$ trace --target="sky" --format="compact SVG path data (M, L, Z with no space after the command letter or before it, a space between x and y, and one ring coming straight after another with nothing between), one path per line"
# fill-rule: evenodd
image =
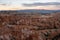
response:
M60 10L60 0L0 0L0 10L18 10L31 9L40 9L53 10Z

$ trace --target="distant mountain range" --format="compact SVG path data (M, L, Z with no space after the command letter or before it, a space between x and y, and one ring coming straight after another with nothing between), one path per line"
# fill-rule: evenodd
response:
M27 13L32 12L44 13L49 13L60 12L60 10L44 10L32 9L28 9L24 10L14 10L13 11L20 12L29 12ZM1 10L2 11L11 11L13 10Z
M19 12L34 12L45 13L49 13L60 12L60 10L42 10L32 9L29 9L25 10L16 10Z

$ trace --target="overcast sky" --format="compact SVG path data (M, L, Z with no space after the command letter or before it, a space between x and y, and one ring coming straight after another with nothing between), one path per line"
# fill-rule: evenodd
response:
M22 5L25 4L30 4L37 3L41 3L54 2L58 2L56 3L60 2L60 0L0 0L0 10L5 10L9 9L7 10L15 9L13 10L18 9L50 9L51 8L55 9L59 9L60 5L59 4L57 8L56 5L52 5L40 6L42 5L36 6L31 7L33 6L27 7ZM49 7L50 8L48 8L48 7Z

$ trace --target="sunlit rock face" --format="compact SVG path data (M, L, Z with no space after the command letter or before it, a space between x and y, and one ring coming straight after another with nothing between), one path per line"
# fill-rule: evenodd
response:
M38 14L35 14L31 13L33 14L26 14L22 13L24 14L16 12L10 12L12 11L8 12L0 12L1 13L0 16L0 40L60 40L60 19L59 19L60 17L60 13L46 14L44 15L36 13ZM5 14L4 15L4 13L5 13ZM15 13L17 14L14 14Z

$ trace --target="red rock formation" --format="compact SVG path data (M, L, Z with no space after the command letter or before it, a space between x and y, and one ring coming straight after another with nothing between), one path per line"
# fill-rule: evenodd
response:
M14 14L1 14L0 17L0 40L56 40L54 39L58 40L60 38L59 34L60 36L60 18L59 20L60 16L59 17L60 14L58 13L55 14L57 15L53 14L51 15L53 16L49 15L44 15L42 18L42 15L38 15L34 14L35 15L28 14L30 15L25 14L27 15L21 14L23 15L17 14L18 15ZM9 13L8 11L7 13ZM44 16L45 16L45 17L44 18ZM51 17L50 18L50 16L51 16Z

